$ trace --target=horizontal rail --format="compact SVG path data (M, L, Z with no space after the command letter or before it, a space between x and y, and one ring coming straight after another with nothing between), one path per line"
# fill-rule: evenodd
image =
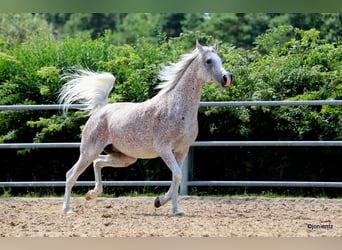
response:
M0 182L0 187L64 187L65 185L65 181L33 181L35 182L25 181L20 182L16 181L11 181L13 182ZM102 182L104 186L169 186L171 183L171 181L104 181ZM95 185L95 181L77 181L75 185L76 186L91 186Z
M293 147L291 146L300 147L342 147L342 141L196 141L190 146L195 147ZM0 149L8 149L31 148L79 148L81 143L77 142L60 142L58 143L4 143L0 144Z
M197 141L192 144L192 146L197 147L211 147L216 146L214 147L227 146L232 146L230 147L238 146L242 147L243 146L265 146L263 147L270 146L275 147L275 146L279 147L284 146L308 146L312 147L317 146L342 146L342 141Z
M78 148L80 147L80 143L78 142L73 142L69 143L6 143L0 144L0 149L11 149L30 148Z
M247 147L262 146L267 147L271 146L272 147L295 146L304 147L302 146L309 147L319 147L323 146L338 147L342 146L342 141L196 141L191 145L194 147L224 147L228 146L233 147ZM70 143L8 143L0 144L0 149L9 149L32 148L80 148L80 142L72 142Z
M189 186L223 186L246 187L248 186L253 187L322 187L337 188L341 188L342 186L342 182L319 182L297 181L188 181L187 184Z
M302 100L296 101L288 101L233 101L211 102L200 102L200 107L227 106L296 106L307 105L311 106L332 105L342 105L342 100L314 100L300 101ZM63 109L63 105L53 104L48 104L44 105L0 105L0 111L3 110L59 110ZM67 107L70 109L81 109L87 106L83 104L73 104Z
M306 105L311 106L332 105L342 105L342 100L309 100L307 101L234 101L212 102L201 102L200 105L201 107L222 106L297 106Z
M313 187L336 188L342 188L342 182L319 182L297 181L187 181L186 184L188 186L201 186L240 187ZM65 187L65 181L51 181L17 182L0 182L0 187ZM169 186L171 183L171 181L103 181L103 186ZM78 181L75 186L92 186L96 183L93 181Z
M15 111L22 110L61 110L63 109L63 105L52 104L48 104L46 105L0 105L0 111L6 111L11 110ZM68 107L70 109L81 109L86 107L86 105L82 104L73 104Z

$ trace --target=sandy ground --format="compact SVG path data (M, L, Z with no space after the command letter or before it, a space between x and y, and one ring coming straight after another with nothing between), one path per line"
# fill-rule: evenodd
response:
M61 210L62 206L62 198L0 198L0 237L11 236L74 237L96 236L101 237L152 237L163 236L186 237L232 237L269 236L276 237L299 236L342 236L342 199L287 198L225 197L202 197L182 196L180 200L180 207L187 213L182 217L171 215L171 204L169 203L158 209L153 208L154 197L135 197L101 198L91 201L87 201L83 198L71 198L71 205L75 212L70 215L64 215Z

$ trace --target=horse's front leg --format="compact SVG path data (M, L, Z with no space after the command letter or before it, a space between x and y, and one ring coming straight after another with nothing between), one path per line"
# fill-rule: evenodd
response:
M163 205L172 198L172 212L176 215L182 216L184 213L178 206L178 196L179 188L182 176L180 165L181 167L187 154L187 152L177 153L173 154L171 148L163 153L162 152L161 156L164 161L168 167L169 167L172 172L172 182L170 187L167 193L162 197L157 197L154 204L157 208Z

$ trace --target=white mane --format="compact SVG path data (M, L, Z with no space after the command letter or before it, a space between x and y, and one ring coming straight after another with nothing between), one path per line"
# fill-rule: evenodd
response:
M156 88L161 90L160 91L157 95L162 95L170 91L177 84L179 80L182 76L185 71L191 63L199 54L199 51L196 47L191 53L182 55L180 61L176 63L170 63L170 65L166 66L163 67L159 73L158 76L161 81Z

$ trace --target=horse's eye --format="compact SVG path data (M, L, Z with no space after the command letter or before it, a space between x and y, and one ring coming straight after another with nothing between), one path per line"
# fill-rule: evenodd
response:
M212 62L212 58L211 60L210 58L206 60L207 65L208 64L211 64Z

